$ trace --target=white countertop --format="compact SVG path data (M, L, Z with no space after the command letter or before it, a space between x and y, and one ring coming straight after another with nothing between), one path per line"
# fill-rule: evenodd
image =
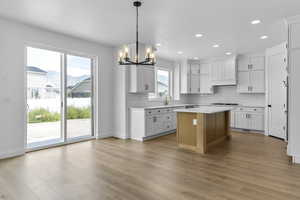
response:
M200 113L209 114L228 111L235 109L232 107L227 107L229 106L224 107L218 106L201 106L198 108L181 109L174 110L175 112L179 112L196 113Z
M152 106L142 107L144 106L138 107L131 107L131 109L152 109L167 108L181 107L190 106L196 106L199 104L174 104L172 105L164 105L156 106Z
M203 104L170 104L172 105L168 105L150 106L139 106L129 108L131 109L154 109L169 108L180 107L189 106L212 107L223 107L227 108L229 107L232 111L235 108L239 107L260 108L265 108L265 106L259 105L243 105L241 104L233 106L227 105L221 105Z

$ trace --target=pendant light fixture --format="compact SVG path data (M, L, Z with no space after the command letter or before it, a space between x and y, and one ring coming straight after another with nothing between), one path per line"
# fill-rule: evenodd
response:
M134 58L131 58L130 53L129 47L127 46L125 46L123 50L122 49L119 55L119 59L118 61L120 65L149 65L154 66L156 62L155 54L154 53L153 48L145 48L145 58L142 60L140 60L139 47L139 22L138 17L139 19L139 14L138 10L140 6L141 8L142 2L140 1L134 1L133 4L134 7L136 7L136 37L135 50L135 54Z

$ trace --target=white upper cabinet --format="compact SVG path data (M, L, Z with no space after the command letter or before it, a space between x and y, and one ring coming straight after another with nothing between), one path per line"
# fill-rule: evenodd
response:
M190 64L191 74L194 75L199 75L200 73L200 65L198 64L192 63L194 64Z
M240 93L264 93L265 91L265 57L263 56L239 56L238 59L238 78L237 91Z
M253 70L265 70L265 57L263 56L253 56L251 57L250 58L250 69Z
M185 62L184 60L181 66L181 93L188 94L200 94L200 66L199 62L194 61L190 60L186 60Z
M186 94L190 93L191 85L190 75L191 73L191 69L190 64L186 61L182 61L180 65L180 93L182 94Z
M237 90L240 92L248 92L249 90L250 80L250 76L249 72L245 71L239 71L238 74L238 79Z
M250 65L249 61L249 58L245 56L239 56L238 59L238 63L237 61L238 65L238 71L248 71L249 69L249 63Z
M210 70L211 64L207 63L201 63L200 66L200 74L209 74L210 72Z
M213 94L214 92L214 91L211 80L210 72L211 64L207 63L201 63L200 66L200 94Z
M195 94L200 93L200 75L198 74L194 75L196 74L191 74L191 82L190 93Z
M229 58L216 60L217 61L212 62L211 67L211 77L212 85L236 85L236 57L234 56Z
M188 94L213 94L214 91L211 79L211 63L201 63L198 61L190 60L188 60L181 64L181 93Z
M154 69L153 67L135 66L130 66L129 71L130 79L129 92L134 93L151 93L155 92L155 74Z
M211 83L210 78L208 74L200 74L200 94L213 94L214 90L213 91L213 87Z
M253 93L264 93L265 91L265 72L262 70L258 70L256 71L251 71L250 75L251 91Z

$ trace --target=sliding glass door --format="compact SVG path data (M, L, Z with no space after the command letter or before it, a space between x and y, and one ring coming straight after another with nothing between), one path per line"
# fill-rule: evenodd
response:
M62 126L62 108L61 110L62 95L61 64L62 54L58 52L34 48L28 47L27 50L27 64L26 68L27 76L27 110L28 114L27 121L27 144L31 146L37 146L61 142L63 141Z
M27 75L27 148L34 148L54 145L60 143L66 143L70 141L86 139L90 138L94 136L93 125L93 98L94 94L93 83L93 61L91 58L72 55L65 53L30 47L27 47L27 63L26 67Z
M92 120L92 109L93 90L92 73L92 61L90 58L82 57L71 55L66 55L66 70L67 96L66 100L67 110L66 109L67 122L66 126L67 136L68 139L73 139L80 138L88 136L92 136L92 129L93 125Z

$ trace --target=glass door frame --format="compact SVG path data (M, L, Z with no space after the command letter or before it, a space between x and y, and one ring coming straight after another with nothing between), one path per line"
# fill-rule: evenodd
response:
M95 98L94 100L95 94L95 90L94 85L95 87L94 80L95 64L94 59L90 57L72 53L65 53L61 55L63 56L62 61L63 68L62 77L63 84L62 93L63 94L61 106L63 115L63 123L62 128L64 140L66 142L75 142L86 139L95 138L95 117L94 119L95 113ZM91 72L91 103L91 135L80 136L75 138L68 138L67 129L68 126L67 121L68 123L67 114L68 101L67 98L68 98L67 89L68 85L67 84L67 78L68 74L67 70L68 66L67 58L68 54L70 56L75 56L85 58L87 58L91 60L91 64L90 68Z
M98 97L97 83L98 81L98 56L94 56L88 55L84 53L79 53L72 51L51 47L44 45L28 43L24 47L24 70L25 70L24 74L25 86L24 90L25 96L25 121L24 125L25 131L25 141L24 145L27 153L29 152L48 148L70 144L78 142L86 141L96 139L96 131L98 127L97 119L98 119L97 103ZM61 81L61 101L60 105L61 111L61 134L62 142L60 142L33 147L28 147L27 138L28 109L27 104L27 70L27 55L28 53L27 48L30 47L45 50L54 51L61 54L60 56L61 66ZM67 76L67 55L82 57L91 59L91 86L92 90L91 99L91 135L73 138L68 139L67 132Z

